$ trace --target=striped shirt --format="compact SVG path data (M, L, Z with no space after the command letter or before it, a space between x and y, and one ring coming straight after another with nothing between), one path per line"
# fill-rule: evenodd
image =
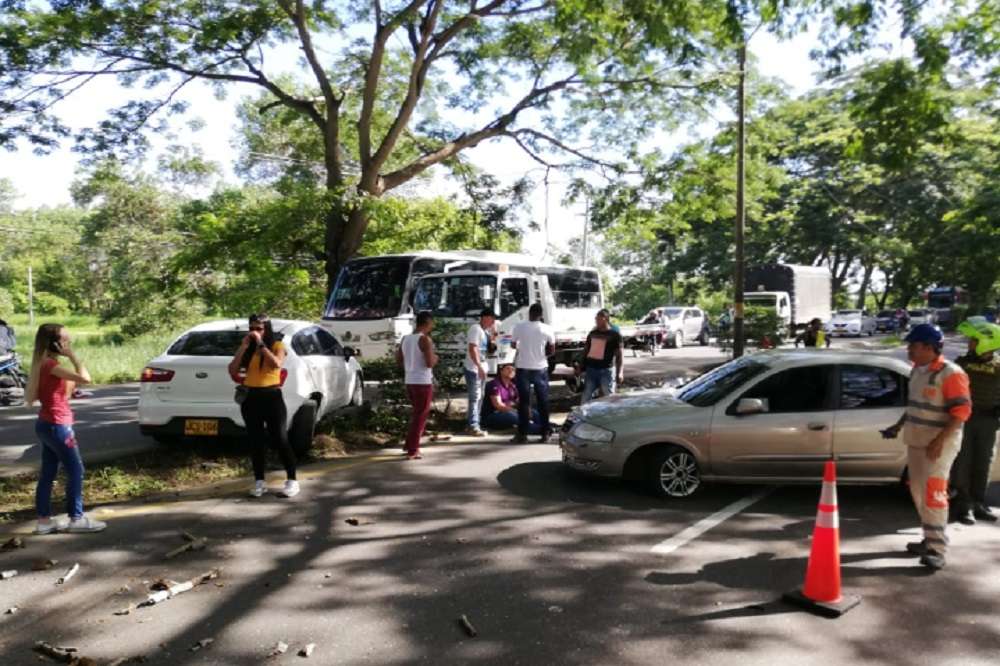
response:
M907 446L925 449L931 441L953 417L965 421L971 416L971 403L968 376L959 366L940 356L927 366L915 366L911 373L904 431L904 441ZM961 439L960 429L952 436Z

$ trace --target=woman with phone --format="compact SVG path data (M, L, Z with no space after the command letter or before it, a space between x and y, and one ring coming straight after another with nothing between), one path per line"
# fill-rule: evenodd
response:
M58 531L78 533L102 531L107 525L84 514L82 492L84 468L73 429L74 421L69 399L76 385L91 383L91 375L72 350L70 337L66 328L58 324L42 324L36 333L33 357L26 396L26 405L33 405L36 400L42 403L35 429L42 446L42 459L40 475L36 490L37 534L46 534ZM67 476L66 493L68 524L62 524L52 520L50 503L53 483L61 464ZM68 358L73 371L59 364L60 357Z
M275 336L270 319L264 313L249 316L249 332L242 342L229 365L229 373L235 377L245 372L242 384L247 389L241 405L241 411L250 441L255 483L250 492L251 497L260 497L267 492L265 480L267 450L269 445L277 450L285 468L287 476L283 489L277 494L282 497L293 497L301 492L296 477L296 461L287 436L287 411L281 387L281 368L286 357L286 352L283 342Z

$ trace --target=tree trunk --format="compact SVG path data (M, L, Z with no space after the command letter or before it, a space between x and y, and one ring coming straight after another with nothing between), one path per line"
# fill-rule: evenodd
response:
M329 211L326 223L325 252L326 256L325 269L327 280L327 297L332 293L339 273L344 264L356 255L361 248L365 231L369 222L366 212L358 206L346 207L339 197Z
M871 282L872 275L874 270L874 266L869 264L864 266L864 275L856 303L856 309L864 309L868 290Z

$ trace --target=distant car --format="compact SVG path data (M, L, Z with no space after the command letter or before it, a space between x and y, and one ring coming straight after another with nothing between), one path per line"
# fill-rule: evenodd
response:
M876 321L867 310L840 310L835 313L826 327L827 333L832 336L852 336L873 335L876 330Z
M898 331L900 323L894 310L882 310L876 316L876 332L894 332Z
M703 310L695 306L669 306L656 309L661 321L667 328L664 335L664 343L666 347L677 348L683 347L686 342L696 340L703 346L708 344L710 336L707 317Z
M139 420L141 432L165 443L186 437L244 436L245 428L239 406L233 399L236 384L228 371L228 365L241 341L248 334L248 322L244 319L207 322L188 330L175 340L164 353L150 361L140 377ZM282 389L288 416L287 428L293 449L300 455L310 448L316 422L328 413L350 405L361 406L364 398L363 375L352 348L342 346L330 332L310 322L290 320L272 320L275 333L281 335L288 354L281 370Z
M917 325L928 323L928 324L932 324L936 323L936 318L934 312L929 309L912 309L907 312L909 319L909 325L911 328Z
M741 357L698 377L679 389L663 389L613 395L582 405L570 414L559 437L564 465L589 474L643 481L658 496L680 498L694 494L704 481L758 482L763 483L820 481L825 461L836 455L839 481L846 483L890 483L902 481L907 453L900 440L884 440L878 431L898 421L906 405L909 363L885 354L825 350L772 350Z

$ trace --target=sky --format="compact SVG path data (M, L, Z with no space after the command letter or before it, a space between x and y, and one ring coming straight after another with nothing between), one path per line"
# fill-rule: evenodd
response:
M240 182L231 169L238 150L234 145L237 130L234 108L242 97L259 93L255 86L232 86L225 100L217 99L209 86L193 83L183 98L191 104L187 118L201 118L204 127L197 131L190 131L183 122L174 122L176 136L154 136L154 145L161 151L171 144L197 146L206 158L221 165L223 181L234 184ZM36 155L26 148L14 153L0 153L0 177L9 179L18 193L15 209L71 204L70 186L77 172L79 156L66 146L46 155ZM585 211L583 203L565 207L561 204L568 176L553 173L548 191L539 184L530 197L530 217L542 227L548 208L548 229L526 235L522 244L528 252L544 259L545 247L566 249L566 240L583 234ZM813 87L816 67L807 56L815 41L814 34L805 33L792 40L780 42L768 33L758 32L748 46L763 75L784 80L792 94L799 95ZM509 140L492 140L464 154L476 165L506 181L513 181L527 173L540 182L543 170ZM96 80L62 105L62 119L75 128L93 125L103 117L106 109L130 97L113 79ZM700 127L684 129L665 137L661 148L669 152L698 135L714 131L713 122ZM454 183L440 175L435 177L429 189L432 193L451 194L458 189ZM286 57L288 69L294 68L293 57ZM729 114L724 108L719 114Z

